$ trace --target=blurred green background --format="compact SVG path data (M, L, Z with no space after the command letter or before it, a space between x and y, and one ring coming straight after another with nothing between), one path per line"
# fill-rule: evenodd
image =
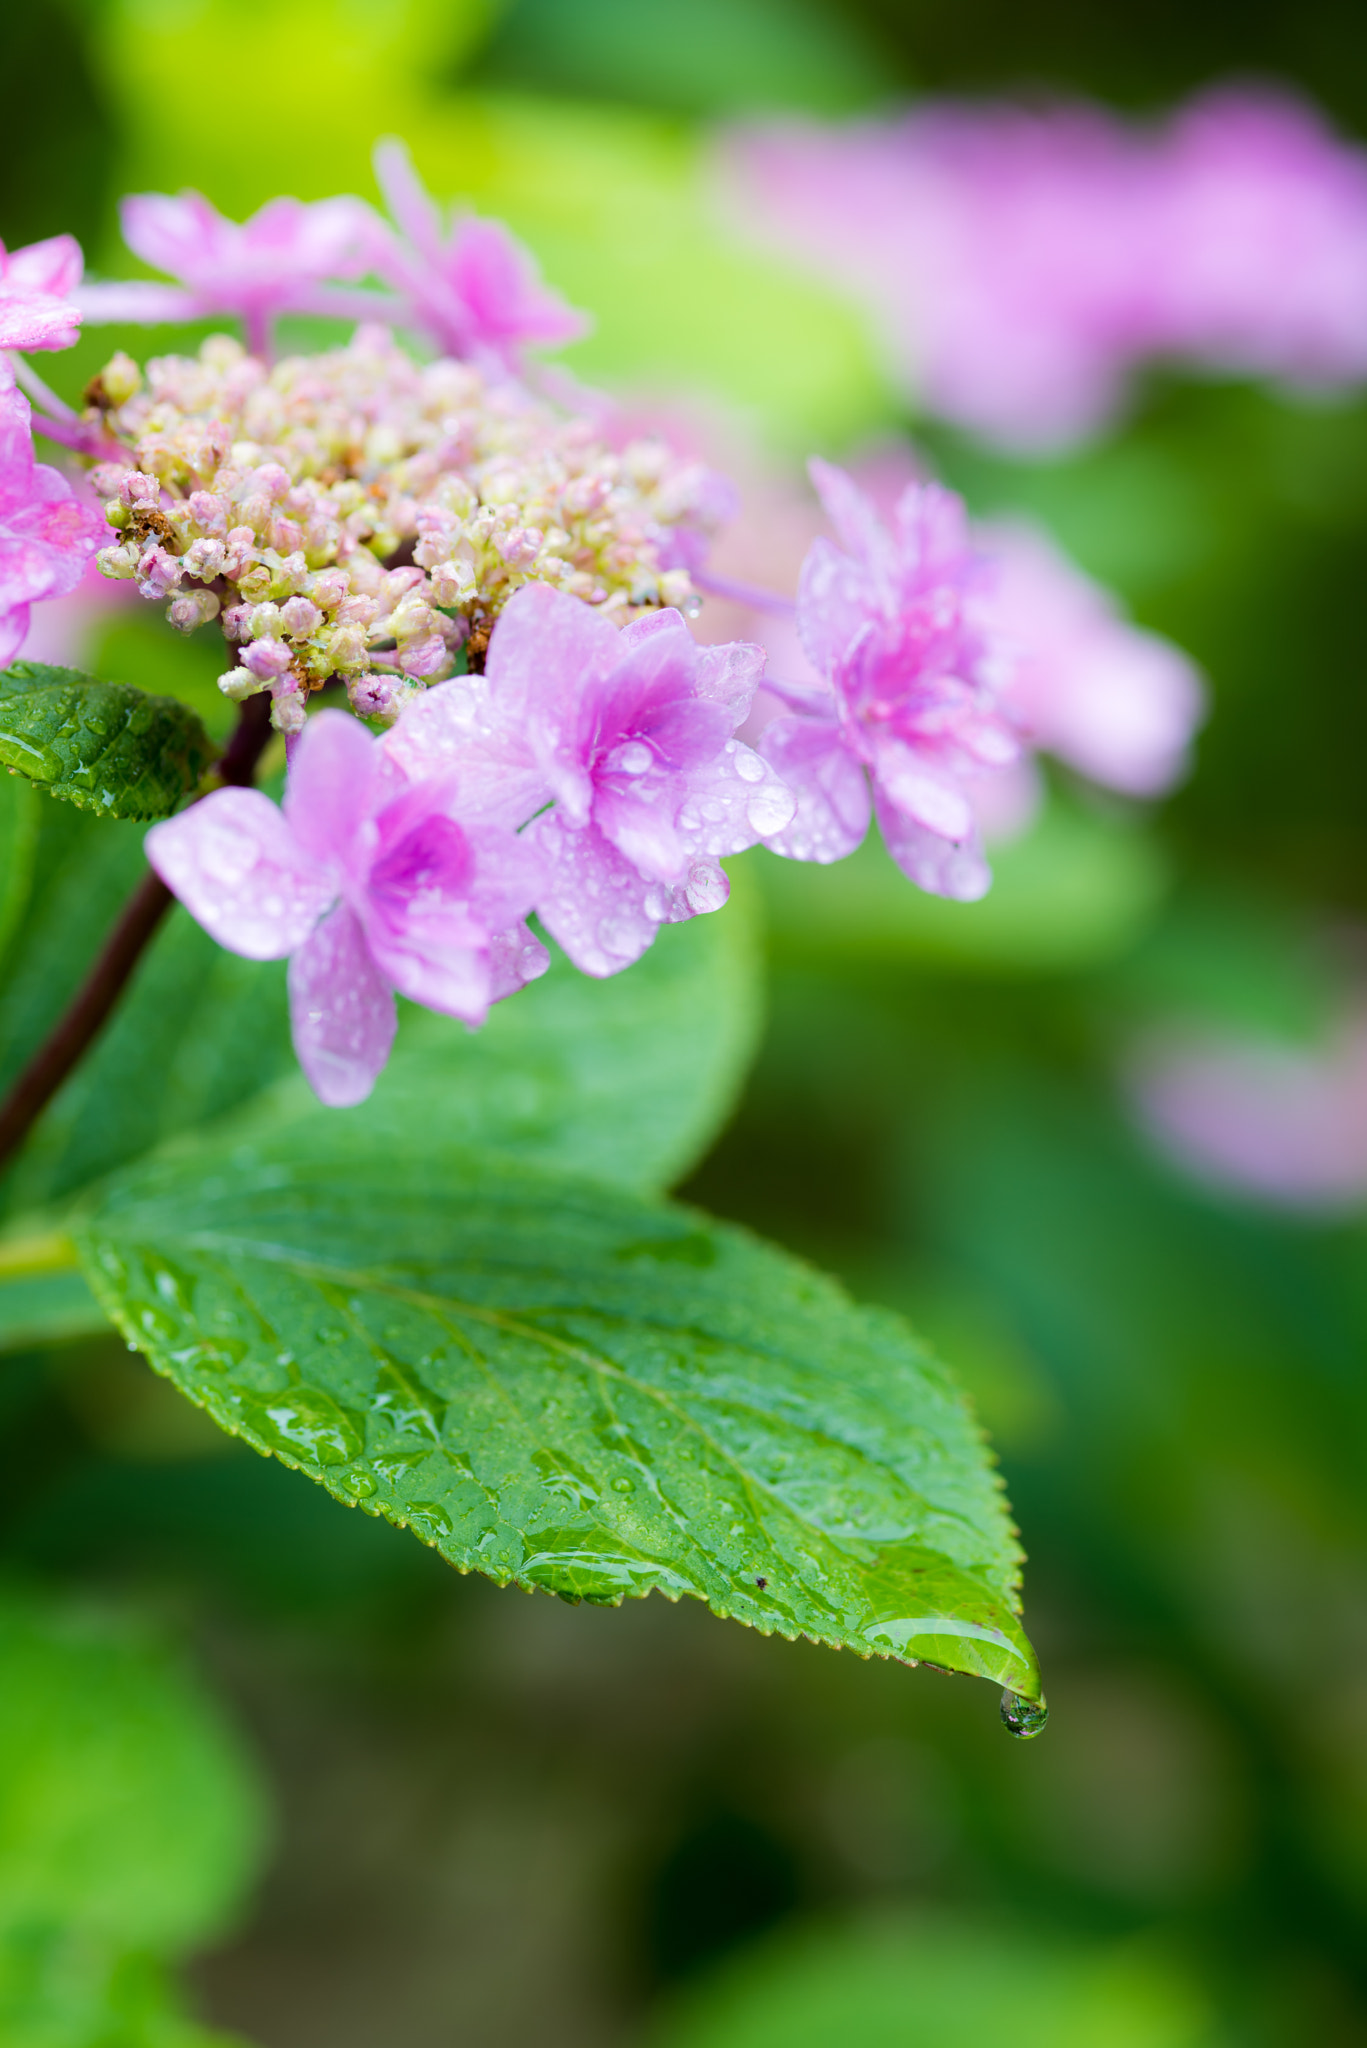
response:
M1042 1741L1008 1742L989 1689L759 1638L657 1600L606 1613L492 1590L222 1438L114 1343L81 1341L0 1361L0 2037L17 2048L176 2048L205 2039L184 2004L265 2048L607 2048L896 2048L1008 2038L1025 2048L1334 2048L1367 2040L1367 1264L1361 1218L1293 1221L1187 1184L1133 1133L1114 1077L1136 1032L1175 1015L1313 1044L1360 977L1367 896L1367 697L1361 617L1367 542L1367 402L1296 404L1240 383L1153 376L1123 431L1051 464L1012 464L898 413L857 312L809 278L758 258L719 219L707 163L708 122L760 107L838 114L924 92L1067 88L1153 111L1210 80L1253 72L1302 86L1350 132L1367 133L1367 31L1347 0L1088 8L1076 0L344 0L39 0L12 15L0 230L10 245L71 228L99 273L121 275L117 195L194 183L237 218L279 190L369 195L373 139L402 131L431 184L508 218L598 330L570 359L581 376L646 397L718 402L779 461L909 430L980 513L1033 508L1084 564L1202 662L1214 699L1193 779L1158 812L1141 816L1057 782L1035 833L1001 855L997 890L981 909L925 903L868 854L832 874L747 857L768 907L769 1029L736 1120L684 1192L801 1250L917 1320L958 1367L993 1432L1029 1553L1028 1610L1055 1711ZM147 616L120 614L92 658L111 676L191 690L219 665ZM104 333L53 365L73 392L119 339ZM193 1952L183 1994L165 1972Z

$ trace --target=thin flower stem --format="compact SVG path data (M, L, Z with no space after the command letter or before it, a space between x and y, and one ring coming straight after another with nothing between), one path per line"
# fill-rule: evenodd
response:
M694 570L691 578L698 589L706 594L741 604L751 609L789 618L796 612L795 602L754 585L704 570Z
M28 1132L106 1023L137 964L174 899L158 875L149 871L135 890L80 989L0 1105L0 1166L4 1165L23 1143ZM263 693L245 699L236 729L217 767L217 786L250 787L261 755L271 736L269 694Z
M80 420L54 419L41 412L34 412L31 420L32 432L81 454L106 460L129 461L130 451Z

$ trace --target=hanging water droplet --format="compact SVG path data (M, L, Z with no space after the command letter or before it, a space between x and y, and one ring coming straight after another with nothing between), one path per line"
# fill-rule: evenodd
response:
M1048 1720L1049 1710L1043 1701L1030 1701L1008 1689L1003 1691L1000 1707L1001 1718L1009 1733L1018 1739L1030 1739L1042 1732Z

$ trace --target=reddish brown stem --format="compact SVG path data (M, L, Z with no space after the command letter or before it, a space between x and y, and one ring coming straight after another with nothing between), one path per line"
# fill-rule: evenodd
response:
M174 898L156 873L148 872L134 892L79 991L0 1105L0 1166L7 1162L107 1021L121 993ZM243 787L251 785L259 759L270 737L270 696L263 693L246 699L236 727L219 765L220 784Z

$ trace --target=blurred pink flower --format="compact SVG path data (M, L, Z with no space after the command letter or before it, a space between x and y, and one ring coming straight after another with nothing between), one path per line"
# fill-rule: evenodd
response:
M1020 749L999 701L1004 671L982 559L972 545L963 503L939 485L911 483L897 499L890 531L850 476L830 465L814 460L811 475L843 548L819 537L808 551L799 586L798 623L806 653L830 690L827 705L797 708L766 725L759 746L799 799L795 821L771 840L773 850L793 858L830 862L853 850L867 831L870 803L863 770L871 777L874 805L888 850L910 879L931 892L972 901L990 886L967 785L975 776L1014 761Z
M1168 355L1299 382L1353 381L1367 373L1367 156L1337 141L1313 111L1283 96L1222 90L1193 103L1164 130L1142 131L1094 107L928 106L893 119L832 128L798 120L736 129L722 146L724 203L753 230L847 288L873 315L894 377L918 405L1005 446L1027 451L1059 446L1101 428L1119 408L1132 373L1145 359Z
M31 350L65 349L75 344L82 316L69 297L80 281L84 261L80 246L70 235L60 235L8 253L0 242L0 349Z
M417 698L385 741L392 755L410 775L455 774L464 801L515 826L533 819L524 835L543 855L546 877L535 904L543 923L581 971L604 977L629 965L650 946L660 926L722 907L730 887L718 860L777 833L793 817L793 799L767 762L733 736L747 716L764 657L754 646L698 647L677 611L667 609L639 617L620 631L590 605L538 582L516 591L494 627L483 677L448 681Z
M1129 1082L1136 1113L1152 1138L1185 1169L1197 1177L1286 1207L1329 1211L1367 1201L1367 1012L1346 1018L1325 1048L1313 1051L1228 1035L1166 1034L1151 1041L1132 1061Z
M178 195L146 194L125 198L120 211L124 239L136 255L179 281L179 288L139 282L86 285L76 297L85 316L96 321L183 321L227 313L244 320L249 348L258 355L269 352L272 321L283 313L367 313L376 307L377 294L337 292L328 281L357 278L368 266L369 210L358 200L343 197L309 204L285 196L271 201L243 224L228 221L197 191Z
M446 232L439 211L417 176L404 143L390 139L375 150L375 174L400 234L375 220L370 251L374 269L401 294L402 309L396 316L425 331L444 354L496 362L516 371L526 346L559 346L587 332L588 320L542 283L533 257L501 223L466 213Z
M1207 94L1176 116L1160 154L1155 176L1156 239L1163 251L1159 317L1162 346L1213 365L1305 385L1350 383L1367 375L1367 153L1339 144L1313 109L1280 94L1228 89Z
M1189 764L1191 740L1204 712L1204 692L1197 666L1171 642L1126 620L1113 594L1084 574L1040 528L1021 522L986 522L976 529L978 541L996 565L998 617L1016 655L1003 700L1026 742L1063 760L1097 783L1140 798L1160 796L1179 780Z
M537 892L540 865L533 847L503 826L456 818L451 778L407 784L379 743L350 714L326 709L309 721L293 753L282 811L257 789L223 788L149 831L147 856L166 884L221 946L254 959L290 958L289 989L294 1046L306 1076L322 1102L340 1107L365 1100L388 1057L396 1028L394 990L425 1006L479 1025L491 1004L545 971L549 956L523 922Z
M33 602L70 593L80 581L86 565L109 535L103 516L93 502L56 470L34 461L28 400L12 386L0 389L0 667L13 660L24 643Z

